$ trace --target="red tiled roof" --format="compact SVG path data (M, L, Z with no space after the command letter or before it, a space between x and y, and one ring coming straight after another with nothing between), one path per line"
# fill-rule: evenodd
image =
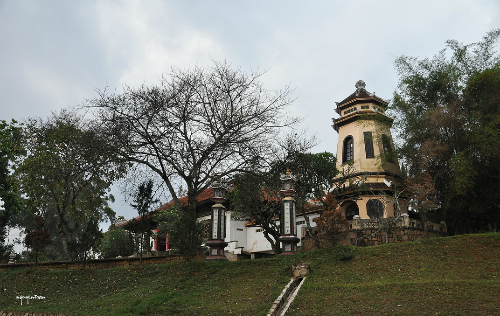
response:
M213 196L213 189L211 188L207 188L197 196L196 200L198 203L211 199ZM170 202L159 207L153 212L155 212L168 209L174 205L175 203L172 199ZM186 206L188 203L188 198L189 197L185 196L179 199L179 200L182 206Z
M213 197L213 189L211 188L207 188L197 196L196 200L198 204L199 203L209 200ZM160 206L153 211L147 214L147 218L151 218L158 212L162 210L166 210L173 206L174 206L175 202L172 200L166 204L164 204ZM130 219L130 220L127 221L116 225L121 227L138 221L143 217L141 216ZM179 200L182 206L186 206L188 203L188 198L189 197L185 196L179 199Z

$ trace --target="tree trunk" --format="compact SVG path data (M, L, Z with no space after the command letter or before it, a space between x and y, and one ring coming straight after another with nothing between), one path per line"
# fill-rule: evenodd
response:
M267 231L264 230L264 235L265 237L270 243L274 252L276 255L281 253L280 243L279 240L279 236L270 235Z

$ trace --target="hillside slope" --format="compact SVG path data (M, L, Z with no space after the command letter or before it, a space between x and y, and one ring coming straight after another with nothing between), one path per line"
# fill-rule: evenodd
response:
M212 262L198 261L160 265L150 265L101 270L57 270L25 269L0 273L0 310L12 310L46 312L63 312L76 315L264 315L291 277L291 266L293 262L305 261L311 264L311 270L296 300L291 307L290 315L496 315L500 310L500 233L494 234L470 235L431 239L410 243L393 244L363 248L340 247L298 254L291 258L282 257L234 262ZM21 306L17 295L43 295L47 299Z

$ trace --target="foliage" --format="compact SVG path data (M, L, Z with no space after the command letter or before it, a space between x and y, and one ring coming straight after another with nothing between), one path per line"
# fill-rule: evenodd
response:
M275 253L280 253L281 251L278 239L281 235L279 227L277 224L281 215L281 199L279 191L281 187L281 182L279 178L279 173L270 172L268 173L247 173L238 175L233 178L233 189L227 195L230 205L230 209L234 211L233 217L251 220L257 227L262 227L265 238L269 241Z
M22 200L17 181L13 175L12 167L14 163L18 162L19 158L23 155L24 149L22 145L22 129L13 119L11 123L1 120L0 123L0 257L3 257L9 247L5 244L6 227L8 226L12 216L19 212L22 204Z
M309 204L311 200L322 202L326 194L331 187L332 180L338 173L336 166L336 157L330 152L314 153L293 152L288 154L286 158L280 161L276 161L273 165L272 172L278 173L288 169L297 177L297 181L295 185L296 197L299 204L299 209L303 209Z
M67 245L68 240L77 238L77 234L83 231L83 225L92 220L102 221L106 217L113 217L114 213L106 204L114 198L108 193L111 183L122 175L123 167L115 158L107 141L101 137L99 130L93 128L80 116L75 112L64 110L46 120L38 119L31 119L26 128L26 134L25 145L28 151L27 155L18 168L17 173L21 181L23 190L29 200L29 211L42 216L47 220L50 213L55 213L57 233L62 239L65 253L69 256Z
M286 158L281 161L276 162L273 166L273 172L277 173L282 170L291 170L294 175L298 177L295 185L297 209L297 214L304 217L307 227L306 233L310 236L314 238L317 243L317 230L312 229L310 220L307 212L314 208L321 213L328 205L324 203L326 194L331 188L333 180L339 172L336 167L336 158L333 154L328 152L316 153L307 153L294 151L288 154Z
M84 262L83 268L85 268L85 264L87 260L97 244L97 242L102 238L102 233L99 227L99 223L97 219L89 219L85 224L82 232L68 241L68 246L70 255L70 259L75 260L75 259Z
M89 107L95 109L96 116L105 128L108 139L116 145L117 155L129 161L146 167L161 177L183 218L182 223L189 231L196 228L196 197L205 190L215 177L222 177L244 170L251 170L266 164L270 157L274 154L275 144L282 127L290 126L295 120L287 118L284 112L290 103L288 87L281 91L272 91L265 89L259 81L260 73L245 73L239 69L232 69L228 63L216 63L210 68L197 67L187 70L174 69L169 73L164 75L160 83L152 86L128 87L121 93L111 93L105 90L95 99L90 101ZM187 206L181 205L175 185L186 186L188 201ZM189 233L184 238L195 238L187 243L196 245L197 235Z
M405 181L405 193L409 200L409 204L413 209L418 211L421 217L422 223L425 231L427 232L427 222L429 213L438 209L439 205L437 201L436 190L433 183L432 179L429 173L427 173L416 179L409 179Z
M107 258L126 257L132 255L134 252L135 246L133 237L131 233L125 230L117 228L112 228L103 234L103 236L98 243L97 250L99 251L103 258Z
M396 125L400 139L404 140L399 149L407 165L410 178L416 178L425 173L429 173L435 186L442 219L446 219L449 233L475 232L498 229L500 225L500 142L500 111L498 106L500 98L500 55L494 50L500 34L500 30L490 31L479 43L463 45L455 41L447 41L448 50L441 51L431 59L427 58L420 60L413 57L402 56L396 59L396 66L400 76L399 88L391 105L393 111L396 115Z
M153 185L153 181L150 179L145 181L138 186L137 191L133 195L133 203L130 205L137 210L139 216L140 224L140 245L139 247L140 261L142 264L142 255L144 247L145 235L149 236L152 228L151 223L147 218L148 214L152 209L154 204L160 201L154 198ZM146 248L149 250L149 247Z
M35 262L38 263L39 255L45 250L46 246L50 245L51 241L50 233L48 231L45 227L45 220L40 216L36 216L35 220L36 220L35 226L34 230L26 230L25 243L26 247L31 248L30 255L35 258Z
M318 208L317 203L322 204L325 193L330 188L332 180L337 173L335 156L329 152L317 153L308 153L292 151L282 158L274 161L267 172L241 174L233 178L234 189L227 194L231 204L231 209L235 212L235 216L251 219L258 226L263 228L264 235L271 244L276 254L280 251L278 239L281 234L279 228L276 224L276 219L280 217L281 201L280 191L281 187L280 175L288 169L298 178L295 184L297 215L304 216L308 227L308 231L311 236L315 233L311 228L310 222L306 212L314 207ZM320 212L325 205L319 207Z
M289 315L331 315L333 310L337 315L495 315L500 307L498 292L500 288L500 233L425 239L421 241L366 247L337 247L312 251L285 258L279 256L269 259L248 260L233 262L214 262L198 261L104 269L69 270L15 269L1 272L0 281L4 288L0 300L3 311L16 311L81 315L224 315L266 315L273 302L277 298L292 276L290 267L295 263L306 262L310 264L311 270L289 310ZM15 296L36 294L47 297L44 301L30 301L30 305L21 306ZM351 260L345 260L352 254Z
M320 234L323 233L326 237L333 245L337 245L340 240L344 237L349 227L349 223L343 215L334 195L330 193L324 198L324 202L327 206L326 210L322 213L320 217L315 218L314 221L317 225L317 229Z
M202 222L194 221L195 225L194 227L186 225L191 222L189 220L186 224L181 216L180 212L177 210L176 206L173 206L168 209L157 212L155 216L155 221L157 225L158 234L164 235L168 233L169 241L171 247L179 250L186 258L191 258L199 254L203 240L202 231L203 233L203 227ZM187 234L192 234L191 238L185 238Z

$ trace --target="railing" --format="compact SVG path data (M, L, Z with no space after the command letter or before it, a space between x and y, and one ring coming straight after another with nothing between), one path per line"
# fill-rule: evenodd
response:
M409 228L424 229L421 221L419 220L409 218L408 214L404 214L397 218L392 218L370 219L362 219L357 216L350 222L350 227L353 229L377 229L381 227L402 227ZM431 231L446 232L446 225L444 222L438 223L427 222L427 230Z

